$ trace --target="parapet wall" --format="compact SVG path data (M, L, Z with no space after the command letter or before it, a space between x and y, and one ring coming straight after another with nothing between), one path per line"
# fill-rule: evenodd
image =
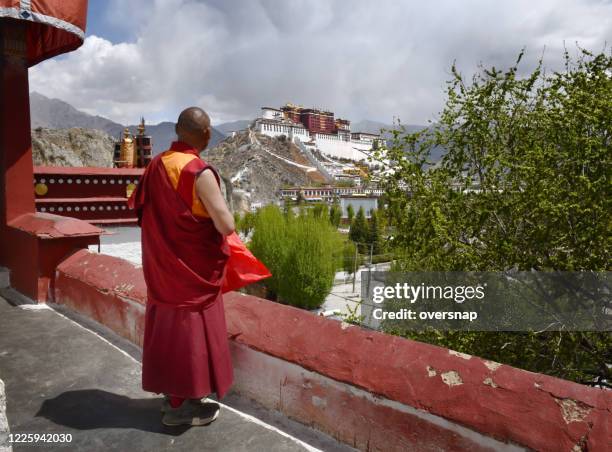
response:
M533 373L438 347L367 330L314 315L308 312L232 291L224 297L235 372L235 390L308 425L313 426L361 450L518 450L524 448L551 451L602 451L611 449L612 392L591 388L540 374ZM141 269L123 260L82 250L63 262L56 271L54 300L94 319L136 344L141 345L146 291Z

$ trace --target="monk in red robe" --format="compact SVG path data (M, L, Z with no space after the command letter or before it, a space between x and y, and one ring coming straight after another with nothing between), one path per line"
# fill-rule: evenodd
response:
M220 189L220 179L216 170L200 158L199 153L207 147L211 135L210 118L201 108L191 107L181 112L176 127L178 138L168 150L152 159L129 203L131 208L136 209L141 227L143 268L148 297L146 308L142 363L142 386L145 391L165 394L162 422L166 425L204 425L213 421L219 413L219 404L201 399L215 392L221 399L234 381L222 299L222 290L226 267L230 252L226 237L234 232L234 219L225 202Z

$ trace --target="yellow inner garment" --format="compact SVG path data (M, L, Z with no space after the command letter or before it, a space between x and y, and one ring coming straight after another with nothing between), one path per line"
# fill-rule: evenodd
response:
M176 190L177 188L180 175L184 167L190 162L197 157L194 155L173 151L165 151L162 157L162 161L174 189ZM193 216L206 217L210 217L205 207L196 194L195 182L192 191L192 204L191 208Z

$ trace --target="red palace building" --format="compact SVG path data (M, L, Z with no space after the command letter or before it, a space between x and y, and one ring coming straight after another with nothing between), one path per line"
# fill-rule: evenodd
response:
M314 108L303 108L292 104L288 104L280 108L285 118L289 119L296 123L300 123L312 133L334 133L336 130L336 121L334 119L334 113L332 112ZM338 120L342 122L346 120Z

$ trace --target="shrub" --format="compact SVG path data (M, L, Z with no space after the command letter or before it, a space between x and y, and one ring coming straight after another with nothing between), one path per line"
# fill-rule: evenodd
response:
M321 306L332 287L335 273L339 263L339 257L335 254L342 244L342 237L333 227L326 216L320 216L304 211L298 216L284 216L276 206L266 206L257 213L251 246L252 251L270 270L273 276L264 281L271 293L270 297L280 302L307 309L314 309Z

